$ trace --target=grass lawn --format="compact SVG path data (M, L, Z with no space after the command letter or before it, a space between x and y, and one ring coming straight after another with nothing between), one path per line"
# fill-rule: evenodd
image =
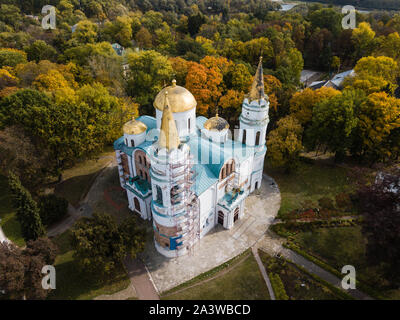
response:
M249 255L245 260L240 262L229 270L224 275L224 269L212 276L217 276L217 278L211 280L183 290L179 292L163 297L163 299L174 300L204 300L208 299L213 300L268 300L270 299L268 291L263 278L259 270L257 263L252 255Z
M327 287L318 282L300 269L295 265L283 259L272 257L260 250L259 251L260 257L266 267L268 274L273 273L278 274L281 279L287 294L290 300L336 300L341 298L338 296Z
M96 159L83 161L72 168L68 169L63 172L63 182L57 185L55 189L55 193L59 196L63 197L76 207L80 200L85 196L97 175L110 161L115 154L108 152L101 155Z
M379 266L370 266L367 262L365 253L366 251L366 241L361 232L361 226L354 227L332 228L322 228L311 231L298 233L294 236L294 240L301 248L317 258L325 262L340 272L344 265L353 265L356 270L357 279L365 283L379 292L386 298L391 299L395 299L400 297L400 290L388 290L388 283L383 280L381 275L382 271Z
M299 167L294 171L288 174L276 169L266 167L265 172L274 178L278 185L281 193L282 200L280 209L278 213L278 217L284 219L292 210L301 208L303 203L308 202L312 202L314 206L318 206L318 200L324 197L328 197L334 200L335 196L342 192L352 192L353 186L347 174L347 170L340 167L331 166L318 162L311 163L300 161Z
M7 238L8 238L18 246L24 246L25 242L22 237L20 225L16 217L16 214L11 202L11 197L8 186L8 179L4 176L0 175L0 217L1 221L0 224Z
M112 294L128 287L130 281L125 271L121 269L112 277L108 279L95 280L90 275L82 273L79 269L77 263L73 258L73 251L70 246L69 241L69 231L66 232L52 239L58 246L60 251L55 263L56 273L56 289L50 293L48 299L73 300L83 300L92 299L103 294Z

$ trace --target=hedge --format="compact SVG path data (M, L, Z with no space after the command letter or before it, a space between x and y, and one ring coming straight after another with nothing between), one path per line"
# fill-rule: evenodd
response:
M285 290L284 285L281 279L278 274L274 273L269 273L268 277L269 276L273 290L275 294L275 298L278 300L289 300L289 298Z

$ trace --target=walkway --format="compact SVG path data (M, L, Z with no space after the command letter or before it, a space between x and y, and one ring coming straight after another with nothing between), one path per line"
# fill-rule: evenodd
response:
M261 273L264 279L268 289L271 301L272 300L276 300L274 292L269 278L264 265L261 260L258 253L258 249L257 246L253 246L252 249L253 254L256 260Z
M341 284L342 280L337 277L329 272L323 269L314 263L308 260L302 256L293 251L282 246L282 240L276 239L267 234L258 244L260 248L267 252L268 254L273 255L279 254L288 260L302 267L309 272L328 282L338 288L345 291L354 298L358 300L374 300L370 296L356 289L354 290L351 289L347 290L342 289Z
M151 278L143 262L139 259L135 259L127 258L125 261L125 265L128 271L128 275L131 281L131 284L136 288L137 295L140 300L160 300Z
M156 251L153 241L148 241L145 251L141 256L150 272L158 291L162 293L203 273L231 259L254 245L259 239L263 237L266 231L278 212L280 205L280 193L271 177L265 176L262 182L261 189L254 192L245 200L245 216L237 222L231 230L227 230L218 225L199 241L195 246L191 254L177 258L170 259L163 256Z

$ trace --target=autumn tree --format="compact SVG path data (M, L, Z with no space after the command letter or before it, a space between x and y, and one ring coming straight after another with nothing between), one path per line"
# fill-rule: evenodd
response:
M375 33L372 29L369 23L365 22L361 22L358 26L358 27L353 30L352 38L355 44L355 49L356 47L357 52L356 54L358 58L369 55L372 51L374 47L374 43Z
M370 57L365 57L359 60L354 70L355 70L356 75L345 80L343 84L344 87L351 87L364 90L365 92L370 93L383 91L392 94L397 85L397 79L400 74L399 64L391 58L383 56L376 57L368 56Z
M292 116L294 117L306 128L310 125L313 115L313 109L317 104L341 93L339 91L332 88L323 87L316 90L312 90L311 88L307 88L303 91L297 92L294 94L290 101L290 111Z
M295 168L297 164L299 154L303 147L302 144L302 139L303 129L299 122L294 118L290 116L286 116L277 122L277 127L269 133L267 140L267 144L269 157L268 158L272 166L279 167L284 167L287 172Z
M363 217L362 230L367 239L366 251L368 260L372 265L384 265L385 276L395 287L399 285L400 278L397 271L400 267L400 191L400 174L398 170L394 172L379 172L374 183L361 187L358 192L360 211Z
M23 187L18 177L11 172L9 175L9 186L12 193L13 199L13 204L17 211L17 218L21 226L21 231L23 236L26 241L31 240L35 240L45 235L45 230L42 224L40 217L39 209L36 202L33 199L29 191Z
M0 69L4 66L9 66L14 67L18 64L27 62L27 54L23 51L15 49L7 48L0 48Z
M196 63L192 63L188 70L188 73L186 79L186 87L195 97L197 101L197 112L203 115L208 116L208 112L214 109L217 104L219 99L221 96L221 92L219 87L222 83L223 77L221 73L218 68L208 68L201 64Z
M97 25L89 20L83 20L77 23L76 30L73 32L71 41L75 45L83 44L92 43L96 42L98 29Z
M400 135L398 134L400 126L400 100L389 96L383 92L370 94L361 105L358 112L358 116L359 120L355 135L355 141L352 148L352 153L371 163L379 161L398 158L400 151Z
M40 238L35 241L28 241L26 248L22 250L11 243L0 242L0 287L4 292L6 298L11 299L45 299L50 291L42 288L42 283L43 275L41 272L44 265L53 265L58 250L55 244L47 238Z

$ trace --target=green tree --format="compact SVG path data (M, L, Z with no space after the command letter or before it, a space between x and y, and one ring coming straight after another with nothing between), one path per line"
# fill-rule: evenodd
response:
M170 81L173 71L171 64L166 57L157 52L152 50L142 51L138 53L132 53L127 56L130 69L130 76L128 80L127 89L129 95L134 97L135 101L144 107L148 108L142 111L154 112L155 111L151 107L152 102L156 94L161 90L164 85Z
M13 196L13 203L16 208L17 212L17 218L21 226L22 235L26 241L35 240L45 235L45 230L42 224L40 217L39 209L36 203L33 199L29 191L23 187L18 177L11 172L9 175L9 186Z
M57 52L52 46L41 40L37 40L34 42L29 46L25 48L25 52L27 53L28 60L30 61L34 61L38 62L41 60L49 60L53 61L55 58L57 54Z
M313 147L322 145L327 147L331 151L335 152L335 156L336 160L342 160L346 152L352 145L353 131L358 122L357 114L357 110L365 97L364 93L359 91L345 91L341 94L335 95L329 99L323 100L314 107L313 111L312 124L307 134L310 138L306 140L314 142Z
M85 217L80 219L75 225L72 231L72 244L75 250L75 256L83 270L89 273L106 274L110 273L122 265L123 259L130 253L133 257L144 248L144 232L138 228L132 220L124 221L119 228L115 221L111 215L94 213L90 218Z

